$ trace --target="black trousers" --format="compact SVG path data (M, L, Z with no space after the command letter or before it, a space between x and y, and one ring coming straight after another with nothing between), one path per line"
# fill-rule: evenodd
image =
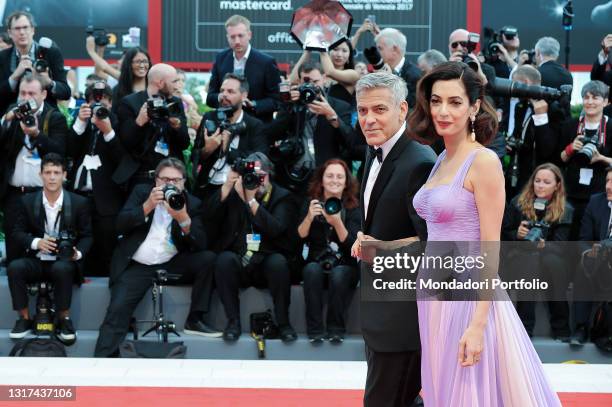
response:
M14 310L18 311L28 307L28 302L27 285L44 281L48 281L54 284L54 301L56 311L64 311L69 310L71 304L72 294L72 287L77 269L77 264L72 261L61 260L51 261L42 261L37 258L21 258L12 261L9 265L7 270L9 286Z
M345 313L350 303L354 289L359 279L359 274L356 268L348 265L340 265L327 272L316 262L310 262L303 268L303 282L306 310L307 334L312 335L321 334L325 331L322 317L323 309L323 299L325 286L328 285L327 330L328 334L342 334L346 333Z
M174 256L169 262L158 265L144 265L133 261L123 272L111 288L111 299L103 322L101 326L95 350L94 357L107 357L115 354L128 331L130 320L135 309L144 296L151 287L155 271L159 269L164 269L170 274L180 274L181 278L176 284L188 284L193 283L190 312L198 311L204 314L208 312L212 289L213 267L215 255L211 250L192 253L180 253Z
M28 192L31 192L39 188L30 188L26 191L22 192L16 188L8 185L6 195L4 201L3 214L4 212L3 226L5 237L7 264L23 255L21 248L16 244L15 239L12 238L13 230L15 226L16 218L15 214L21 209L21 199L23 195Z
M273 299L275 316L277 324L284 325L289 324L290 286L290 269L286 258L281 254L277 253L260 256L256 253L249 264L245 267L242 266L241 257L232 251L224 251L218 255L215 264L215 282L218 293L225 310L228 319L240 319L239 288L253 286L260 288L269 288Z
M420 351L394 352L377 352L366 346L367 374L364 398L364 407L408 407L413 405L421 389Z

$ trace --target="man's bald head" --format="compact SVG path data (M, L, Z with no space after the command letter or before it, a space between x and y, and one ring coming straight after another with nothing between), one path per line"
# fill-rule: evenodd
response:
M152 65L147 75L148 85L153 93L161 93L167 97L173 93L174 89L174 83L177 75L177 71L173 66L162 63Z
M452 55L454 52L461 51L463 52L466 51L465 46L461 43L467 43L468 39L469 31L461 28L455 30L450 34L448 43L449 55ZM455 45L455 47L452 46Z

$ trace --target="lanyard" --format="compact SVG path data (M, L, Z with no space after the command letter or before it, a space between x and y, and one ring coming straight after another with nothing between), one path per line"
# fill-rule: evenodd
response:
M607 130L607 125L608 119L606 115L602 115L602 118L597 130L598 140L598 144L605 147ZM585 117L581 115L579 122L578 131L577 135L584 135L585 129ZM603 127L603 132L602 130Z

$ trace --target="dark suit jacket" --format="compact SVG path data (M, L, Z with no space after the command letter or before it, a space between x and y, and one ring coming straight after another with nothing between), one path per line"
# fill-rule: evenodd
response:
M518 204L518 200L519 196L517 194L506 207L504 213L502 229L502 241L518 241L517 232L521 222L528 219L524 216ZM561 242L569 240L571 226L574 210L570 203L566 202L563 215L559 221L551 224L547 235L543 237L547 241L554 241Z
M71 128L68 140L68 153L73 159L74 164L72 173L70 177L70 188L74 187L76 173L86 154L98 155L102 164L97 170L92 170L91 175L93 199L96 211L103 216L109 216L117 214L123 205L124 201L124 195L120 187L112 181L112 175L120 162L125 152L117 134L110 142L106 142L97 128L88 122L87 128L83 134L79 135ZM118 128L116 120L113 120L113 128Z
M434 164L436 157L432 149L413 140L404 135L400 138L384 160L371 194L366 219L362 214L362 232L376 239L387 241L417 236L424 242L427 237L427 229L425 221L417 215L413 205L413 198L420 188L425 183ZM381 302L369 301L361 301L361 319L363 335L367 345L377 352L395 352L414 351L420 349L420 343L416 301ZM364 193L372 160L368 153L360 196L361 206L365 208ZM366 270L361 273L370 273Z
M143 205L148 198L152 187L141 184L134 188L116 219L116 229L119 236L119 242L112 256L109 285L113 284L129 265L133 256L148 235L154 216L154 210L146 218L144 214ZM190 234L184 235L177 221L173 220L171 226L171 235L178 252L195 252L205 250L207 246L207 238L202 224L201 217L202 206L200 200L187 193L187 211L191 219Z
M66 119L60 111L52 107L45 102L43 109L38 119L38 125L41 132L34 142L40 157L52 152L65 156L66 150L66 142L69 131L67 127ZM0 202L5 196L9 181L13 175L15 167L16 159L24 144L24 134L21 128L19 120L13 120L0 136L0 155L3 161L0 165Z
M542 78L541 83L542 86L550 87L559 89L561 85L568 84L573 86L573 78L570 72L564 67L560 64L555 61L549 61L542 64L538 69L540 72Z
M271 121L273 112L277 109L280 99L279 92L280 74L276 62L272 57L251 47L250 53L245 66L244 76L245 76L249 85L249 90L248 97L251 101L255 101L257 105L254 114L256 117L265 122ZM211 73L206 103L209 107L219 107L218 96L223 79L226 74L234 71L234 58L232 49L227 49L217 54Z
M604 192L592 195L586 207L581 223L580 234L580 241L598 241L606 239L608 236L608 224L611 210L608 204L606 193Z
M598 80L603 82L611 88L612 88L612 70L606 70L608 63L601 65L598 59L596 59L592 66L591 75L591 80ZM612 91L609 95L609 100L612 101Z
M410 108L414 107L416 103L416 91L417 83L421 77L422 73L420 69L417 66L406 59L402 68L399 76L403 78L406 83L408 88L408 92L407 101Z
M50 78L56 82L55 92L53 94L49 88L46 102L56 107L57 105L57 99L64 100L68 100L71 95L71 91L66 79L66 72L64 69L64 62L60 49L54 46L47 51L46 59L49 64ZM11 88L8 80L10 76L14 71L13 58L16 62L16 52L13 46L4 50L0 51L0 115L3 115L11 104L16 102L18 93L18 88L14 92Z
M154 151L156 143L161 137L159 129L155 128L150 121L142 127L138 126L135 121L143 104L148 100L149 96L146 90L125 96L121 101L118 110L119 129L118 133L122 143L129 154L140 162L139 171L145 171L154 170L157 165L165 156ZM182 151L188 148L190 141L186 125L187 121L184 113L182 104L178 98L172 96L172 101L177 102L180 107L180 114L181 126L177 131L167 124L162 135L169 147L169 156L183 160Z
M32 257L36 257L37 251L31 249L31 243L36 238L42 238L45 233L46 212L43 205L42 196L42 192L34 192L22 196L22 203L17 214L13 237L25 256ZM72 209L71 211L71 224L66 226L65 217L61 216L59 222L59 230L62 231L69 229L76 234L77 241L75 246L81 253L83 257L77 263L79 273L77 276L76 282L80 284L83 280L82 273L83 262L91 247L93 241L92 234L92 229L89 203L87 199L65 190L64 191L64 203L66 199L66 194L70 196ZM39 217L35 216L34 205L39 205Z
M237 149L229 155L232 160L239 157L245 158L250 154L254 152L262 152L267 155L268 149L268 142L263 123L245 112L243 116L243 120L247 127L246 133L240 136ZM215 116L214 112L207 112L203 117L197 132L196 138L192 152L192 161L194 164L195 175L197 179L196 188L203 188L209 183L209 173L215 163L219 159L221 152L221 147L217 148L212 154L203 161L200 161L200 153L205 144L204 127L205 120L214 120ZM200 165L199 173L197 172Z

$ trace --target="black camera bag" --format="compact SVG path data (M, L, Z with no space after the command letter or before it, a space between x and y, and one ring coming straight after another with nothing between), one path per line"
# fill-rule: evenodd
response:
M170 359L184 359L186 356L187 348L182 341L176 342L139 341L126 340L121 344L119 349L121 358L147 358Z
M64 345L56 339L36 338L31 338L29 339L24 339L18 342L12 349L9 354L9 356L22 357L67 357Z
M254 313L250 314L250 322L251 332L266 339L279 339L279 330L278 326L274 323L271 311L267 309L267 311L258 313Z

